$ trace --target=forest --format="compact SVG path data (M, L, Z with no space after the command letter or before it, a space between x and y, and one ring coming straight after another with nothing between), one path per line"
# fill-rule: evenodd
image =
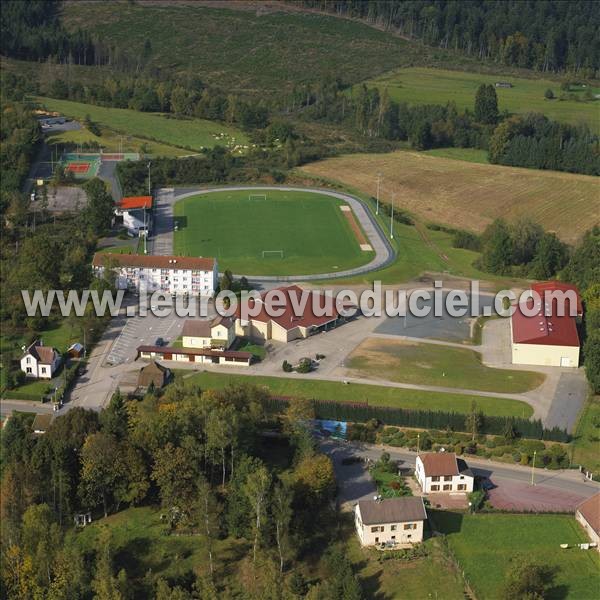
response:
M151 388L143 399L127 400L117 392L102 413L76 408L55 420L44 436L30 436L31 417L21 414L10 420L2 436L2 527L3 559L0 573L7 598L70 600L81 598L132 599L154 597L162 599L215 598L255 598L322 598L348 600L361 598L360 586L343 551L333 542L339 523L331 502L336 487L331 459L317 452L307 423L312 415L310 403L295 402L278 420L267 416L261 407L266 392L252 387L231 387L222 392L204 391L177 381L162 392ZM197 551L194 571L172 558L161 569L140 572L128 565L124 540L116 538L109 527L95 528L98 536L92 546L84 544L88 531L65 530L75 515L89 511L95 521L130 507L152 507L161 510L159 539L146 541L160 546L166 538ZM322 565L323 578L309 574L319 561ZM276 438L264 438L263 430L278 431Z
M428 45L455 49L483 60L488 59L508 66L534 69L540 71L586 71L591 74L600 67L600 43L597 33L600 23L600 15L595 2L586 0L569 1L555 0L536 1L532 0L474 0L467 2L448 2L441 0L393 0L382 2L375 0L300 0L303 6L344 17L357 18L378 27L421 40Z

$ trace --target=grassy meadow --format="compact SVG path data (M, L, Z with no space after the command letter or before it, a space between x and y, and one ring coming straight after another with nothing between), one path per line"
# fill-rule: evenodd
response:
M382 173L381 197L384 202L391 202L391 193L395 191L397 206L409 211L425 222L434 222L480 232L494 219L500 217L510 221L523 217L529 217L539 222L548 230L555 231L565 242L574 243L588 227L600 219L600 179L591 176L490 165L438 157L411 151L398 151L387 154L354 154L331 158L302 166L300 171L319 178L334 180L370 196L376 195L376 173Z
M528 560L557 569L553 588L549 592L548 599L595 600L600 586L600 556L594 550L584 551L574 548L563 550L558 545L562 543L573 544L590 541L572 515L484 514L471 515L432 510L431 514L436 529L446 534L448 543L463 570L466 579L480 600L501 600L505 577L514 565Z
M357 376L375 379L382 379L403 383L449 387L501 393L521 393L538 387L544 380L545 376L536 372L491 368L482 364L480 354L471 349L402 340L396 341L372 338L364 341L354 350L347 362L348 368L354 371Z
M421 104L445 104L453 101L459 109L473 109L476 91L480 84L493 84L498 81L507 81L513 84L513 88L496 88L500 110L515 113L540 112L553 119L573 124L586 123L595 133L600 133L600 100L583 101L583 89L574 93L582 100L547 100L544 96L546 89L552 89L556 97L561 95L560 81L540 78L522 78L505 75L499 75L426 68L401 68L366 81L368 87L377 87L382 91L386 89L391 99L416 105ZM600 87L589 89L594 93L600 93Z
M472 400L475 399L479 408L487 415L523 417L528 418L533 414L533 410L527 403L516 400L476 396L457 393L433 392L364 384L355 384L345 385L341 382L320 380L311 378L291 378L217 373L207 371L190 375L185 372L179 373L187 381L198 385L205 389L223 389L229 385L248 384L268 387L270 393L276 396L288 396L322 400L363 403L367 402L371 405L411 409L460 412L466 414L470 412Z
M583 465L587 470L591 470L595 475L596 481L600 475L600 395L591 395L579 418L578 424L572 444L572 463Z
M332 272L362 265L372 259L374 253L361 251L357 239L340 207L344 202L329 196L307 192L293 192L255 189L256 191L228 191L189 197L178 202L173 209L178 229L174 235L174 250L177 255L216 256L222 270L229 269L236 273L258 275L281 275ZM279 254L261 255L265 251L283 251L283 259ZM250 197L258 195L266 198Z
M146 113L128 109L112 108L103 107L65 100L60 100L44 97L36 97L35 100L48 110L57 112L79 120L85 119L86 115L101 126L123 134L156 141L163 144L196 151L218 145L247 145L248 141L245 135L234 127L217 122L200 119L177 119L157 113ZM216 137L223 133L224 137Z

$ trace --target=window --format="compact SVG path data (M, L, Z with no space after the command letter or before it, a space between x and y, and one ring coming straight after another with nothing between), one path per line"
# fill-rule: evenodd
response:
M410 534L409 534L405 537L410 538L413 536Z
M379 529L376 525L375 527L371 527L371 531L372 533L377 532L378 532Z
M452 485L450 484L446 484L443 486L443 490L446 491L452 490Z
M44 374L46 373L46 367L41 367L41 373Z
M391 531L396 531L397 529L397 525L391 525Z
M459 491L466 490L466 484L459 484L457 487L457 488Z
M31 363L31 357L28 356L26 360L26 363L29 364Z
M444 476L444 481L452 481L452 476Z
M396 539L396 536L391 536L391 539L394 540Z
M31 367L27 367L26 370L27 373L32 373L32 369Z
M432 481L436 482L440 481L440 477L438 476L433 476L432 479Z
M464 478L463 474L462 476L461 474L460 479L463 480Z
M406 523L408 524L404 524L404 530L412 530L416 529L417 526L416 523Z
M432 485L431 487L431 491L438 491L439 489L439 485Z

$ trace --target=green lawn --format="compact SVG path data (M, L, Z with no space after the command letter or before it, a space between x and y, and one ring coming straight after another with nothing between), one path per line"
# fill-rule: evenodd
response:
M572 445L573 452L572 463L583 465L587 470L591 470L595 475L596 480L600 475L600 395L591 395L580 417Z
M346 544L348 556L354 565L366 598L384 600L405 600L409 598L420 600L436 599L443 600L464 600L464 586L460 575L444 557L440 548L440 539L430 539L425 542L425 546L428 550L428 556L409 562L394 560L379 561L380 553L373 549L362 548L353 531L348 536Z
M47 133L47 142L51 147L56 145L76 147L85 143L98 143L105 152L123 152L128 153L139 152L143 149L145 155L175 157L189 154L189 151L169 145L129 135L123 135L103 126L99 137L85 128L74 130Z
M76 102L36 96L35 100L48 109L82 121L88 114L95 123L121 133L196 151L218 145L226 146L247 145L248 141L245 135L239 130L231 126L217 122L198 119L177 119L157 113L146 113L128 109L108 108ZM217 139L223 132L225 136Z
M256 189L255 191L228 191L189 197L178 202L173 209L178 229L174 236L174 254L217 257L221 270L230 269L236 273L258 275L298 275L336 271L363 265L373 258L373 252L363 252L340 206L346 203L333 197L309 192L292 192ZM283 251L283 259L279 254L261 255L265 251Z
M512 113L540 112L556 120L574 124L585 122L596 132L600 132L600 101L546 100L544 96L545 89L551 88L557 97L561 94L560 81L538 78L527 79L510 76L494 75L426 68L402 68L377 77L367 82L368 86L386 89L391 99L412 104L443 104L453 101L459 109L473 109L475 94L480 84L493 84L500 79L513 83L513 88L496 88L500 111L506 110ZM592 93L600 93L600 88L591 88ZM583 90L576 93L583 98Z
M491 368L482 364L480 354L471 349L402 340L394 341L371 338L365 341L354 351L347 362L347 366L355 371L357 376L380 379L404 383L450 387L502 393L521 393L538 387L544 380L545 376L537 372Z
M303 379L216 373L210 372L195 373L191 376L185 372L180 372L180 376L186 377L186 380L207 389L223 389L229 385L248 384L266 386L273 395L345 402L367 402L371 405L423 410L469 412L473 398L477 401L477 405L486 415L511 416L529 418L533 413L532 408L524 402L514 400L466 395L458 393L443 393L413 390L365 384L354 384L346 385L341 382L322 381L310 378Z
M578 549L561 549L558 544L565 543L572 544L589 541L572 515L536 515L492 514L464 515L449 512L431 511L436 528L447 534L447 539L477 597L483 600L501 599L505 576L514 564L527 560L557 568L555 586L548 599L596 600L600 587L600 557L596 551L582 551Z

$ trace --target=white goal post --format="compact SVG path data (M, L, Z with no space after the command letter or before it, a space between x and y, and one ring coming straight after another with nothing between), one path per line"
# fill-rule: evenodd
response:
M249 201L256 200L262 200L260 201L266 200L266 194L249 194Z
M263 250L262 253L262 258L277 257L281 258L282 260L284 257L284 251L282 250Z

